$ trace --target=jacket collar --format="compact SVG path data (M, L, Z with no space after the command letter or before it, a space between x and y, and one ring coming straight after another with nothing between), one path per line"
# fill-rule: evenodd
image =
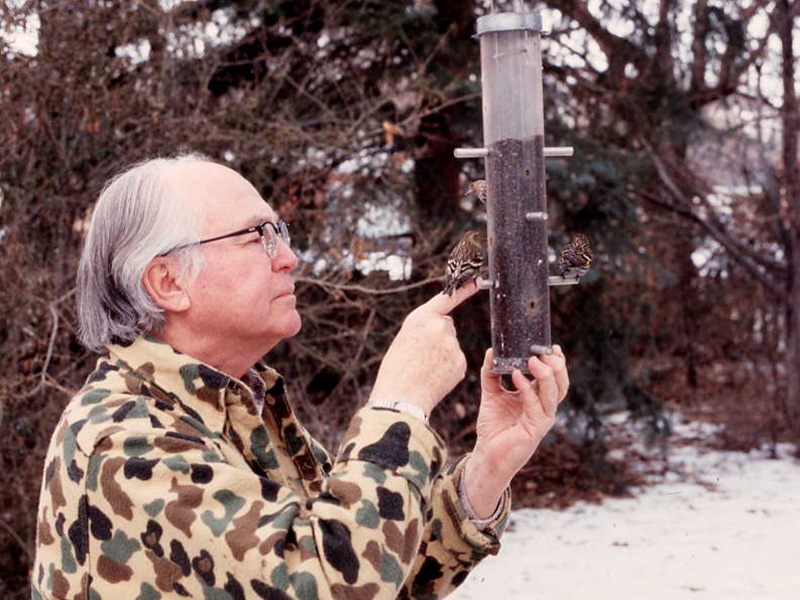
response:
M177 403L192 419L196 420L213 434L220 435L223 431L227 411L234 405L243 405L247 412L255 416L259 415L265 392L277 387L283 389L283 379L275 370L259 363L240 380L224 373L152 337L140 337L127 345L113 344L108 347L110 363L120 369L128 388L133 392L143 387L150 388L150 395L160 396L164 401ZM153 386L164 393L158 395Z

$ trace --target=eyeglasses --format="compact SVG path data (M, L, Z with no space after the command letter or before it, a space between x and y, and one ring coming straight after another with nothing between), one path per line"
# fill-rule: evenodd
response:
M161 256L186 248L224 239L230 238L257 232L261 238L262 244L269 258L274 258L277 252L279 239L283 241L287 246L290 246L290 235L287 221L280 219L277 223L267 220L257 225L246 228L229 233L191 243L178 246L166 252L161 254Z

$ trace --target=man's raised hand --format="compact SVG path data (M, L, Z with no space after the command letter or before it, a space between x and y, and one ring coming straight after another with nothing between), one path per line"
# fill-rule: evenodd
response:
M454 291L451 297L441 292L409 313L382 361L370 400L390 400L408 402L421 406L427 415L463 379L466 371L466 360L457 340L455 327L449 313L479 290L473 281Z

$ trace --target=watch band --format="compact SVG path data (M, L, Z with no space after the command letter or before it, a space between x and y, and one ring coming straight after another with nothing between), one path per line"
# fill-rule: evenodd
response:
M406 413L418 418L427 424L428 422L428 416L422 407L413 403L403 401L383 399L383 400L370 401L368 405L374 408L382 408L396 411Z

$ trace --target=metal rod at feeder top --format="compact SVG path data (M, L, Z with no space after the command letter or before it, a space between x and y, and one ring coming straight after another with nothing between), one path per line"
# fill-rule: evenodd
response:
M510 374L516 367L527 373L527 360L533 348L544 353L551 348L549 284L544 156L544 128L541 49L541 19L536 12L491 13L478 19L477 28L481 54L484 147L487 151L486 160L488 246L490 277L494 284L490 291L490 304L494 358L493 371ZM532 219L526 215L537 215L541 217Z

